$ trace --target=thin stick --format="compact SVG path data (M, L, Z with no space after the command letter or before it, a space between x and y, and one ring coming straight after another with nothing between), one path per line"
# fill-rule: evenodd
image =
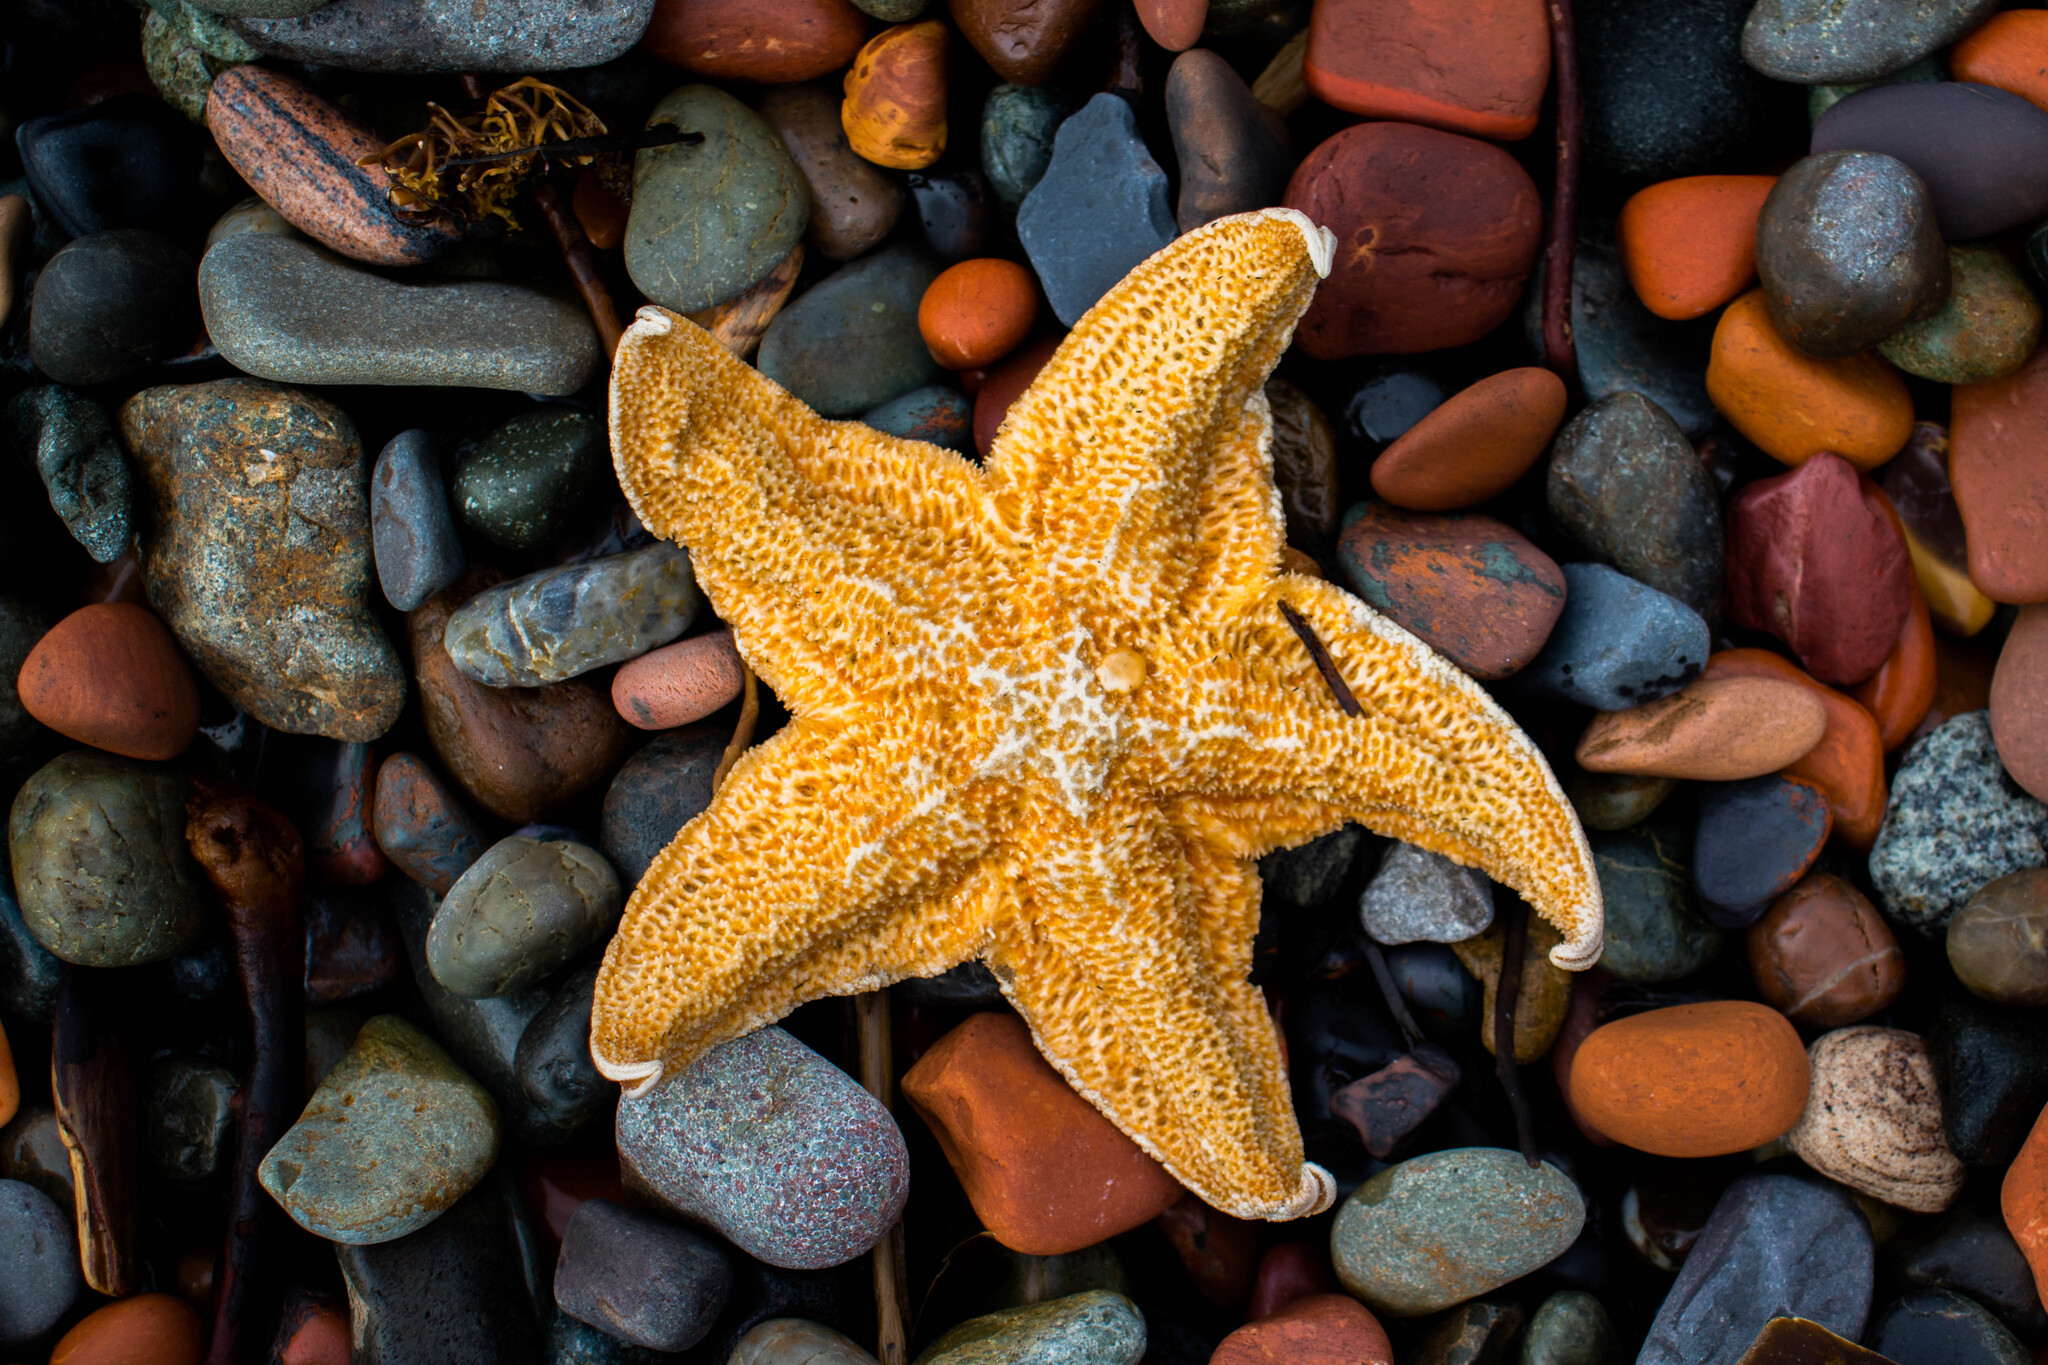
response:
M880 1365L909 1365L908 1292L902 1224L900 1218L870 1253L877 1313L877 1359ZM862 1085L885 1107L894 1107L894 1081L889 998L887 987L854 997Z
M1376 981L1387 1005L1411 1050L1424 1041L1424 1036L1407 1008L1378 943L1367 936L1364 940L1364 950Z
M544 180L534 186L534 201L548 224L579 294L592 318L607 356L614 355L623 332L616 305L603 279L594 248L580 222L562 201L554 187Z
M722 786L731 769L751 743L759 712L758 685L756 675L742 659L741 664L744 681L744 696L741 712L732 738L724 752L713 776L712 789L714 793Z
M1284 600L1277 603L1280 613L1307 649L1346 716L1357 717L1363 713L1360 706L1313 627Z
M1542 330L1546 363L1572 390L1578 387L1578 366L1571 315L1577 218L1576 203L1582 162L1583 116L1571 0L1549 0L1553 80L1556 97L1556 162L1542 304Z
M1517 901L1503 912L1504 928L1501 965L1497 985L1493 1024L1496 1071L1514 1117L1520 1150L1531 1168L1539 1166L1531 1113L1521 1086L1515 1054L1515 1009L1521 981L1527 934L1526 912Z

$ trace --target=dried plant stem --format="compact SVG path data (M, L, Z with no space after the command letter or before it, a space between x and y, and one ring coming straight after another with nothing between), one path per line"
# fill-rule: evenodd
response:
M1556 159L1541 308L1542 334L1546 364L1571 390L1578 388L1579 376L1571 314L1577 223L1577 197L1582 168L1583 118L1571 0L1548 0L1552 46L1552 77L1556 100Z
M1516 901L1502 911L1503 927L1502 959L1497 982L1493 1020L1493 1034L1496 1074L1505 1092L1516 1125L1519 1149L1532 1169L1539 1164L1531 1112L1521 1086L1515 1051L1515 1010L1521 982L1527 938L1527 910Z
M759 713L758 680L751 668L742 660L741 665L744 681L742 709L732 738L722 756L713 776L712 787L714 793L720 788L741 755L751 744Z
M880 1365L909 1365L908 1286L905 1268L903 1227L900 1218L871 1252L877 1319L877 1359ZM894 1107L894 1079L889 996L887 987L854 997L862 1085L885 1107Z

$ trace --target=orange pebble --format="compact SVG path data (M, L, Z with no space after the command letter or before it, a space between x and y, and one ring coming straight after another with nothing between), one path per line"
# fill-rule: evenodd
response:
M1596 1029L1580 1048L1570 1069L1570 1103L1596 1128L1622 1144L1663 1156L1694 1158L1742 1153L1780 1136L1793 1126L1805 1105L1809 1084L1808 1061L1798 1034L1782 1014L1757 1002L1730 1000L1665 1007L1626 1017Z
M613 676L612 701L621 716L639 729L657 730L674 728L707 717L739 696L744 684L743 668L729 630L719 630L661 647L627 663Z
M1952 46L1948 57L1951 80L1986 84L2015 93L2048 110L2048 10L2007 10L1996 15Z
M181 1299L167 1293L146 1293L109 1304L85 1317L60 1339L50 1357L49 1365L197 1365L202 1357L204 1331L198 1313Z
M1896 642L1876 673L1849 690L1849 695L1870 712L1879 725L1881 742L1887 753L1909 740L1934 702L1936 686L1936 652L1931 613L1917 581L1909 583L1910 605ZM1865 496L1888 515L1903 539L1907 535L1904 523L1885 491L1864 480Z
M1716 327L1706 379L1709 396L1721 413L1752 443L1787 465L1797 465L1823 451L1832 451L1866 472L1897 454L1911 434L1914 417L1912 398L1897 371L1869 352L1831 359L1809 357L1786 342L1769 322L1762 290L1752 290L1729 305Z
M1754 247L1757 217L1776 177L1759 175L1707 175L1668 180L1635 193L1624 205L1617 223L1618 243L1625 270L1639 298L1653 315L1679 321L1702 316L1741 294L1756 278Z
M989 366L1015 348L1029 333L1037 315L1037 287L1030 270L1015 262L994 257L959 262L942 272L924 292L917 315L920 331L934 359L947 369L962 370Z
M20 669L17 684L21 706L45 725L72 740L132 758L163 761L179 755L191 743L199 724L200 700L192 669L169 629L148 609L122 602L86 605L63 619L37 642Z
M890 28L863 45L845 79L841 119L851 150L873 164L895 169L916 170L932 165L943 154L947 141L945 56L948 29L938 20L929 20Z
M1829 796L1834 831L1855 849L1867 850L1873 843L1884 816L1887 790L1883 761L1885 749L1877 720L1858 701L1813 679L1790 660L1762 648L1737 648L1712 654L1701 677L1775 677L1804 686L1821 701L1827 720L1822 739L1812 750L1783 770L1786 775L1809 780Z
M2007 1228L2029 1265L2038 1291L2048 1295L2048 1110L2035 1120L2034 1125L2005 1176L2001 1188L2001 1209Z
M5 1031L4 1023L0 1023L0 1125L4 1125L11 1120L18 1110L20 1094L18 1077Z
M1473 506L1506 491L1542 456L1563 417L1568 397L1563 382L1547 368L1525 367L1494 374L1457 393L1396 439L1375 461L1369 474L1375 492L1394 505L1416 511L1449 511Z

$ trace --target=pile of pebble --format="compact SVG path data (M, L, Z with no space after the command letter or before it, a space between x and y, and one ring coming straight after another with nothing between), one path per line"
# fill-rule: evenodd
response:
M25 0L9 13L0 93L0 696L0 1360L68 1365L652 1365L1252 1365L2021 1364L2048 1351L2048 466L2048 359L2037 353L2048 268L2048 12L1984 0L199 0ZM1556 935L1483 875L1354 828L1268 858L1255 973L1284 1031L1307 1153L1338 1177L1339 1206L1304 1222L1253 1225L1207 1208L1067 1087L979 966L800 1011L623 1102L586 1052L596 962L649 860L709 800L727 752L778 726L676 547L653 540L622 501L607 452L607 346L643 299L689 315L816 410L979 457L1066 327L1139 260L1215 217L1280 203L1332 229L1336 260L1268 391L1291 567L1338 581L1484 682L1549 754L1590 836L1608 912L1601 966L1573 977L1547 963ZM406 207L378 153L532 75L603 120L603 157L555 157L489 214ZM1514 942L1520 986L1495 1001Z

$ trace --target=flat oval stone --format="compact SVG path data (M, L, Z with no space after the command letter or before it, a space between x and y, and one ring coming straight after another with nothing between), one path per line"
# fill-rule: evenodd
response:
M999 258L982 258L959 262L938 275L923 295L918 310L919 330L936 361L955 371L991 366L1008 354L1029 335L1037 314L1037 290L1031 273L1017 263Z
M1005 83L991 89L984 103L980 131L981 167L999 201L1014 207L1036 186L1050 164L1057 128L1073 111L1072 97L1055 86L1028 86Z
M1256 1317L1227 1336L1210 1358L1209 1365L1269 1365L1283 1360L1301 1365L1393 1365L1393 1349L1385 1331L1368 1309L1346 1295L1323 1293L1300 1297L1275 1313Z
M1374 941L1391 946L1418 941L1457 942L1484 932L1494 920L1493 886L1484 874L1414 845L1398 842L1389 849L1359 900L1360 925Z
M746 670L727 630L719 630L658 648L623 666L613 678L612 699L621 716L640 729L669 729L701 720L741 697Z
M1536 657L1565 608L1566 578L1557 565L1526 539L1498 520L1478 514L1434 515L1411 513L1372 501L1347 511L1337 556L1355 593L1475 677L1494 680L1518 672Z
M1702 791L1693 854L1694 886L1704 913L1714 922L1728 928L1740 928L1756 920L1771 901L1789 891L1813 867L1833 827L1827 795L1811 782L1779 774L1708 786Z
M399 870L437 895L445 895L461 874L485 851L481 828L452 791L421 758L401 751L384 760L376 775L371 822L373 834L380 849Z
M1939 1213L1953 1203L1963 1188L1967 1170L1948 1148L1943 1134L1941 1102L1925 1043L1918 1035L1896 1029L1861 1024L1823 1034L1808 1049L1811 1084L1806 1109L1785 1138L1795 1153L1817 1172L1887 1203L1919 1213Z
M1685 603L1602 564L1563 565L1566 593L1565 607L1541 652L1514 680L1515 690L1617 712L1670 694L1694 680L1705 663L1712 636L1705 621Z
M546 570L490 588L470 599L449 618L443 644L459 671L478 681L494 687L540 687L638 656L685 633L703 604L686 549L663 542L637 550Z
M820 1324L792 1317L769 1319L750 1328L737 1342L727 1365L875 1365L873 1357L844 1335Z
M898 243L843 267L814 286L776 316L762 338L757 364L759 370L825 417L853 416L938 379L941 373L917 328L920 300L943 267L912 245Z
M1797 1033L1780 1013L1751 1001L1717 1001L1655 1009L1600 1026L1582 1043L1571 1065L1569 1091L1572 1106L1598 1131L1626 1145L1663 1156L1694 1158L1744 1152L1789 1131L1804 1107L1808 1092L1808 1062Z
M947 1331L916 1357L914 1365L1006 1365L1010 1362L1058 1361L1062 1365L1137 1365L1146 1353L1146 1321L1136 1305L1118 1293L1097 1289L970 1319Z
M1978 244L1949 246L1950 298L1939 311L1892 334L1879 344L1879 352L1900 369L1925 379L1952 384L1979 383L2001 378L2017 370L2038 346L2042 324L2042 307L2009 259L1996 248Z
M1967 534L1968 579L1994 601L2017 603L2048 601L2048 564L2037 550L2048 531L2048 471L2030 456L2048 430L2048 361L2039 351L2017 370L2003 379L1954 388L1948 467L1955 503Z
M1693 681L1676 694L1626 710L1597 715L1582 736L1574 756L1587 771L1728 782L1772 773L1810 752L1826 732L1826 712L1818 700L1798 684L1763 678L1705 678Z
M1700 175L1664 180L1637 192L1625 202L1616 224L1617 241L1631 285L1646 308L1661 319L1680 321L1703 316L1743 293L1755 279L1756 220L1776 178L1763 175Z
M1989 713L1991 727L2001 763L2015 782L2037 797L2048 791L2048 682L2044 682L2044 669L2048 669L2048 611L2037 605L2021 608L2000 650L1991 686Z
M396 1016L383 1015L366 1022L347 1056L321 1083L297 1121L263 1159L258 1172L264 1186L294 1221L317 1236L349 1245L388 1242L425 1227L481 1181L499 1151L500 1125L497 1108L483 1088L458 1068L431 1038Z
M806 245L831 261L849 261L881 243L895 226L904 203L903 190L879 168L852 152L840 119L840 97L823 81L773 87L763 95L757 111L778 135L805 179L812 208L805 236ZM772 11L751 5L765 16Z
M1851 1196L1836 1186L1792 1175L1758 1173L1742 1177L1726 1188L1659 1310L1638 1359L1638 1365L1736 1365L1770 1320L1784 1315L1807 1319L1851 1341L1861 1338L1873 1291L1874 1251L1869 1226Z
M31 456L55 511L78 542L100 564L112 563L130 550L133 539L131 473L107 408L85 395L51 384L23 391L8 403L5 416L8 434L19 451Z
M146 760L170 760L183 752L195 736L200 716L198 688L189 666L167 628L155 615L131 602L93 603L68 615L39 640L19 669L16 688L24 709L65 738L128 757Z
M553 1286L556 1305L564 1312L634 1345L666 1352L686 1351L708 1335L730 1296L733 1278L732 1261L715 1242L686 1228L605 1199L589 1199L576 1208L564 1230Z
M1843 98L1815 125L1811 147L1816 154L1841 149L1888 155L1910 166L1926 186L1943 236L1954 240L1979 239L2038 220L2048 209L2048 172L2041 164L2048 151L2048 113L2023 97L1985 85L1941 82L1877 86Z
M2002 876L1981 887L1948 923L1945 951L1958 981L1979 997L2001 1004L2028 1006L2048 1004L2048 869L2030 868Z
M494 543L519 551L547 547L567 534L610 470L604 422L587 412L566 408L542 408L516 416L493 432L465 458L454 480L453 499L465 523Z
M1936 226L1933 201L1920 177L1902 160L1867 150L1818 152L1798 162L1778 178L1757 217L1756 265L1772 322L1781 336L1809 355L1824 357L1849 356L1936 312L1947 301L1950 283L1946 250Z
M409 611L459 577L466 564L443 480L440 454L429 432L416 428L394 437L380 452L372 474L370 496L373 554L380 585L388 601L400 611Z
M1116 94L1098 94L1059 126L1048 168L1018 207L1017 233L1058 321L1070 327L1131 269L1172 241L1178 228L1167 195L1167 176L1144 145L1132 106Z
M1416 511L1451 511L1481 503L1508 491L1539 460L1563 416L1566 402L1565 386L1551 371L1538 367L1523 367L1499 372L1457 393L1402 434L1373 462L1370 475L1375 493L1394 505Z
M1757 288L1728 304L1715 328L1705 385L1715 407L1745 437L1780 462L1796 465L1824 452L1836 454L1861 470L1870 471L1899 452L1911 435L1914 419L1913 401L1897 371L1868 353L1828 359L1806 355L1781 336L1771 321L1763 290Z
M891 27L865 42L845 76L841 119L849 144L858 155L880 167L917 171L933 164L944 152L947 139L945 62L948 28L936 19Z
M185 843L187 780L174 769L77 749L52 760L23 783L11 806L8 831L13 883L24 922L40 944L63 961L94 967L131 966L173 958L196 943L211 919L211 901Z
M690 820L707 808L713 793L711 780L728 744L728 737L700 726L664 734L644 746L625 763L607 789L602 806L600 845L626 884L637 885L654 858Z
M799 0L767 7L752 0L656 0L640 46L660 60L697 75L719 80L771 84L802 81L827 74L848 64L864 40L867 28L859 10L844 0Z
M547 977L605 936L616 920L625 899L615 872L596 850L568 840L541 840L514 834L493 845L460 876L434 915L427 942L427 961L437 981L456 994L471 998L505 995Z
M504 1183L493 1181L457 1202L443 1216L409 1236L369 1246L338 1245L334 1251L348 1292L351 1338L366 1360L385 1362L446 1362L450 1365L543 1365L544 1336L537 1321L531 1275L539 1252L531 1226L522 1226Z
M1581 769L1573 772L1565 779L1567 796L1587 831L1615 831L1630 828L1653 814L1677 788L1677 781L1668 778L1613 774L1589 773Z
M0 1268L0 1342L11 1346L31 1342L47 1333L70 1309L83 1288L78 1249L71 1210L59 1208L48 1195L28 1184L9 1179L0 1181Z
M1908 749L1893 780L1885 821L1868 861L1871 878L1887 916L1930 936L1943 932L1951 916L1982 887L2007 873L2048 865L2048 806L2019 790L2000 766L1985 711L1969 711L1945 721Z
M1167 77L1165 93L1167 119L1181 176L1175 216L1182 232L1191 231L1219 217L1250 211L1278 202L1294 160L1286 124L1276 110L1260 101L1224 57L1206 48L1191 47L1176 57Z
M1299 325L1294 343L1309 357L1327 361L1355 355L1429 351L1473 342L1501 324L1512 312L1536 258L1541 229L1540 199L1527 172L1499 147L1450 133L1403 123L1377 122L1346 128L1311 151L1289 180L1282 202L1332 231L1337 240L1334 266Z
M1401 120L1502 141L1516 141L1532 133L1550 73L1549 16L1532 0L1487 0L1478 4L1449 6L1415 3L1368 6L1326 6L1313 12L1301 70L1308 91L1326 104L1374 119Z
M118 381L183 352L193 341L192 259L178 244L153 231L125 228L75 239L58 250L37 274L28 326L28 348L37 369L60 384L87 387Z
M1711 657L1703 677L1743 676L1777 678L1803 685L1821 702L1828 718L1822 741L1783 773L1812 783L1826 794L1834 823L1834 832L1856 849L1867 850L1881 826L1886 795L1882 737L1877 722L1860 703L1834 689L1820 685L1784 656L1754 647L1720 651Z
M1492 1148L1457 1148L1405 1160L1367 1181L1341 1206L1331 1233L1331 1255L1343 1286L1378 1312L1404 1317L1431 1312L1476 1297L1542 1267L1566 1250L1586 1221L1583 1201L1576 1186L1548 1162L1532 1170L1518 1153Z
M740 294L772 273L802 237L809 220L810 200L805 178L774 129L760 116L717 87L693 84L669 93L648 116L647 128L670 127L701 135L698 140L642 149L634 157L632 207L624 239L625 264L634 283L651 301L681 313L697 312Z
M361 71L394 72L490 71L497 72L557 71L601 65L626 54L647 27L655 0L499 0L488 11L478 11L466 0L332 0L321 6L263 4L269 16L245 19L240 28L263 52L289 60ZM247 13L252 0L207 0L207 5Z
M1680 980L1717 958L1726 937L1693 908L1685 851L1676 822L1658 818L1636 829L1588 836L1606 910L1602 965L1609 973L1625 981L1652 984Z
M571 298L521 284L487 280L395 281L308 242L246 232L212 246L200 264L200 301L210 335L228 361L251 374L285 383L323 385L356 384L486 388L542 395L574 394L591 380L605 359L586 311Z
M2030 1365L2034 1354L1984 1307L1965 1296L1945 1289L1926 1289L1907 1294L1886 1307L1870 1326L1868 1336L1873 1348L1885 1359L1904 1361L1940 1361L1955 1365Z
M1743 28L1743 56L1754 68L1775 79L1809 85L1874 81L1898 71L1949 44L1976 27L1997 8L1996 0L1922 0L1903 6L1867 0L1759 0Z
M1747 957L1760 996L1794 1022L1810 1028L1833 1028L1869 1017L1887 1007L1903 989L1906 971L1904 956L1892 932L1861 892L1849 881L1829 873L1813 871L1777 900L1747 929Z
M1939 999L1926 1035L1937 1087L1941 1094L1943 1127L1950 1149L1969 1165L1998 1168L2013 1162L2048 1101L2048 1038L2044 1038L2032 1011L2004 1009L1957 991Z
M964 454L973 454L973 402L957 390L941 383L915 389L861 413L861 422L888 434L921 441Z
M908 1190L907 1155L902 1136L889 1113L848 1075L772 1025L720 1046L642 1095L621 1100L616 1129L618 1152L628 1179L674 1213L708 1224L749 1255L772 1266L806 1270L838 1265L868 1251L900 1217Z

